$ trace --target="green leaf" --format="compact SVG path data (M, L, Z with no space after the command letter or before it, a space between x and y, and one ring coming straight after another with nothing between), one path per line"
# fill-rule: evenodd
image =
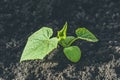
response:
M76 30L76 34L78 37L79 38L83 40L89 41L92 42L97 42L98 40L93 33L91 33L88 29L84 28L79 28Z
M81 51L78 46L72 46L64 48L64 53L67 58L72 62L78 62L80 60L81 56Z
M51 28L44 27L34 33L29 37L26 45L22 54L20 62L26 60L27 60L42 59L54 49L57 48L58 43L58 39L55 37L50 39L51 35L52 37L53 32Z
M59 43L61 46L66 47L70 46L72 42L75 38L74 36L67 36L66 39L61 40Z
M66 38L67 26L67 22L66 22L62 29L59 31L58 30L57 36L59 40L59 41Z

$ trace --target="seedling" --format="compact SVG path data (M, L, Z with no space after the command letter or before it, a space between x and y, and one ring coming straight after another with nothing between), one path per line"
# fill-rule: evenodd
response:
M95 36L95 35L91 33L88 29L84 28L78 28L75 33L76 35L76 37L72 36L68 36L66 35L67 31L67 26L68 28L67 22L66 22L62 29L59 31L58 32L56 37L52 37L51 39L51 37L53 33L53 30L52 29L47 27L43 27L34 33L29 37L26 45L23 51L20 62L22 61L29 60L42 59L52 51L57 48L58 44L59 44L64 47L63 51L66 57L72 62L78 62L80 60L81 56L81 51L79 47L77 46L72 46L72 43L79 39L84 40L91 42L97 42L98 40Z

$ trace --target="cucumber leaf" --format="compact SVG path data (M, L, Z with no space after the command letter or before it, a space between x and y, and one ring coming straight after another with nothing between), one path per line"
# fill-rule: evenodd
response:
M72 46L64 48L64 50L63 50L66 57L72 62L78 62L80 60L81 56L81 51L78 46Z
M42 59L47 55L53 50L56 48L57 48L58 42L58 41L57 37L49 38L52 36L53 32L51 28L44 27L34 33L29 37L26 45L23 51L20 62L26 60Z
M92 42L97 42L98 40L93 33L91 33L88 29L84 28L79 28L76 30L76 34L78 37L79 38L83 40L89 41Z

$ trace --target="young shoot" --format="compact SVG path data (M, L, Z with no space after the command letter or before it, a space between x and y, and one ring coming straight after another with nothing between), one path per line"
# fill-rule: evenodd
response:
M78 62L80 60L81 56L81 51L79 47L77 46L72 46L72 42L73 43L77 40L85 40L91 42L97 42L98 40L93 33L88 30L89 29L84 28L80 28L76 29L75 34L76 34L76 38L75 36L67 36L66 33L67 35L67 30L68 26L67 22L66 22L62 29L59 31L58 32L56 37L52 37L51 39L52 34L53 36L53 31L52 29L47 27L43 27L34 33L29 37L26 45L24 49L21 57L20 62L22 61L29 60L42 59L52 51L57 48L57 47L59 44L63 47L63 51L65 55L68 59L69 60L72 62Z

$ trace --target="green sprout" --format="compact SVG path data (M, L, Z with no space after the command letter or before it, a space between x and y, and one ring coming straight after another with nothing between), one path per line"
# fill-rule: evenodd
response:
M80 60L81 56L81 51L79 47L77 46L72 46L72 43L76 42L75 41L80 39L81 40L85 40L91 42L97 42L98 40L95 36L95 35L91 33L88 29L84 28L80 28L76 29L76 33L75 31L76 37L72 36L68 36L66 35L67 33L67 29L68 25L67 22L66 22L62 29L59 31L58 32L56 37L52 37L51 39L52 34L53 36L53 31L52 29L47 27L43 27L34 33L29 37L26 45L24 49L21 57L20 62L22 61L29 60L42 59L52 51L57 48L58 44L59 44L64 48L63 51L65 55L68 59L69 60L72 62L78 62Z

